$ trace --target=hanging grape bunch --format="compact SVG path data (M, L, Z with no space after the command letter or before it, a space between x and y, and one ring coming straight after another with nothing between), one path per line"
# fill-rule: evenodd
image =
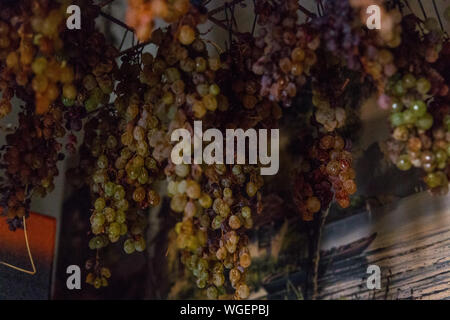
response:
M333 97L328 97L323 87L319 86L318 83L313 83L313 93L312 102L316 109L315 112L315 119L318 123L322 125L324 129L328 132L332 132L339 128L341 128L345 125L346 115L345 109L341 107L335 107L331 105L336 103L334 95L335 92L333 92Z
M261 26L255 40L255 45L262 50L261 54L253 64L252 69L255 74L261 76L261 84L260 95L264 97L267 96L270 100L280 102L285 106L290 106L292 101L306 81L306 77L317 61L317 57L315 53L320 44L320 39L312 28L306 24L298 25L298 4L296 0L280 1L264 1L262 0L257 2L258 22Z
M15 75L17 85L24 86L30 85L34 92L36 107L36 113L41 114L47 112L51 104L59 98L61 93L63 98L68 99L75 99L77 91L73 84L74 78L74 68L65 61L60 59L56 53L63 49L63 42L60 36L65 25L65 7L60 5L49 4L45 2L36 2L29 8L24 7L24 11L28 9L31 14L20 27L20 44L18 50L11 51L6 58L7 66ZM29 13L22 12L24 15Z
M300 213L305 221L309 221L313 220L315 214L321 210L327 210L334 196L334 198L341 208L347 208L350 204L350 196L354 194L357 190L356 184L354 180L356 175L352 165L353 159L352 154L348 151L350 144L337 134L327 134L313 139L309 137L310 144L301 162L294 184L294 200Z
M227 127L254 128L260 126L267 128L277 128L276 124L282 115L282 110L277 102L271 100L267 97L260 96L261 87L260 76L256 75L252 72L252 67L253 61L259 57L261 53L261 49L255 46L254 39L247 34L242 36L232 43L228 51L221 55L225 66L218 76L218 82L220 87L228 98L228 103L230 112L221 120L227 122Z
M19 114L19 127L15 132L6 136L7 146L0 163L2 167L6 169L6 183L1 187L6 190L2 195L2 204L6 205L6 209L4 212L7 216L11 228L14 229L21 226L20 220L29 214L29 198L33 195L37 195L43 197L54 189L53 178L59 174L57 166L57 162L65 156L61 153L62 145L56 140L64 135L65 131L61 125L62 113L60 109L55 108L44 116L35 115L30 111L23 112Z
M250 290L245 283L245 269L249 267L250 259L244 230L252 226L252 209L256 211L255 197L262 184L261 177L256 175L256 168L235 166L232 174L230 166L173 165L169 162L165 172L169 179L168 194L171 198L170 206L173 211L183 215L183 220L176 227L178 249L182 250L182 261L195 277L199 288L207 288L207 297L215 298L226 293L224 272L227 267L233 275L231 283L235 290L236 298L247 298ZM178 41L171 41L172 37L171 30L166 31L154 62L151 75L157 76L155 82L156 88L150 92L148 97L156 106L158 116L163 125L168 122L169 134L176 128L188 128L192 132L192 121L197 118L205 118L204 126L209 124L211 117L215 119L214 125L220 125L220 117L215 113L227 111L228 105L227 98L220 94L221 90L215 81L215 74L221 67L220 59L208 57L205 43L197 37L197 32L192 26L182 25L178 30ZM167 145L168 135L160 132L152 137L151 145ZM230 209L235 204L234 212ZM163 154L168 157L168 153Z
M154 25L154 18L162 18L167 22L172 23L178 20L188 12L190 8L190 0L158 0L154 1L150 0L128 0L128 6L126 20L129 25L136 30L136 34L140 40L144 41L150 38Z
M379 99L381 107L389 106L391 111L390 120L392 128L392 140L388 142L389 157L400 170L407 171L413 167L420 168L425 172L424 181L433 193L448 193L448 177L446 172L448 165L448 155L447 151L448 139L448 127L446 123L449 110L444 97L448 95L449 88L441 74L436 70L434 65L438 60L446 41L436 21L427 18L422 27L423 34L419 34L413 27L422 23L411 16L403 20L404 28L404 38L397 50L399 55L395 62L400 70L388 79L385 89L385 94ZM419 44L419 49L412 54L406 55L414 47Z
M15 93L14 79L11 71L7 67L8 64L12 64L14 62L10 61L8 63L8 58L11 51L18 48L19 40L19 36L15 29L9 24L8 20L0 20L0 88L2 95L0 102L0 118L4 117L10 113L12 109L11 100ZM9 15L7 15L7 19L10 19Z

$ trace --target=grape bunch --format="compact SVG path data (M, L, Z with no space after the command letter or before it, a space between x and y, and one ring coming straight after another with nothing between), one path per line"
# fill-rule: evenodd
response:
M11 100L15 93L15 87L10 85L13 81L13 76L7 68L7 59L11 50L18 48L19 42L19 36L17 32L11 25L8 20L5 21L0 18L0 91L2 92L2 96L0 100L0 118L4 117L10 113L12 109Z
M89 272L86 278L86 283L87 283L93 286L97 289L108 286L108 280L111 276L111 272L109 268L103 266L101 262L97 259L94 261L93 259L86 262L86 268Z
M139 40L144 41L150 38L154 25L154 18L161 18L170 23L172 23L178 20L188 13L191 5L189 0L128 0L128 7L126 15L126 22L134 29Z
M353 156L349 151L350 143L345 141L340 135L333 133L328 134L318 136L318 138L306 137L305 140L306 151L302 152L303 156L294 186L294 201L298 209L302 216L303 220L310 221L314 219L314 215L321 210L326 210L334 198L341 208L348 208L350 204L350 196L354 194L357 190L355 180L355 171L352 167Z
M315 119L318 123L322 125L324 129L328 132L334 132L336 129L341 128L345 125L346 121L346 112L344 108L339 106L335 106L337 101L336 97L327 97L327 91L323 90L323 86L321 86L317 83L313 83L313 92L312 102L315 107Z
M202 169L182 164L175 166L172 170L174 174L168 185L168 193L172 197L171 204L172 210L183 215L183 220L176 225L177 245L182 251L182 261L195 277L198 288L206 288L208 298L215 299L220 295L226 295L225 270L228 269L231 287L235 289L234 298L239 299L246 299L249 295L249 286L245 283L246 271L252 262L248 247L248 239L245 234L245 230L253 227L253 217L257 210L257 203L260 196L258 192L263 183L257 167L234 165L236 166L216 165L206 167L201 176Z
M207 117L212 114L217 110L222 111L226 111L228 107L228 101L227 97L221 94L221 90L216 81L216 73L223 67L219 58L209 57L205 42L198 37L198 31L193 27L189 25L182 25L167 32L164 37L173 37L170 32L173 32L178 41L170 41L166 40L162 41L158 51L156 73L159 69L165 72L162 76L163 82L162 90L163 94L161 101L164 105L160 107L166 109L170 118L173 116L178 108L183 107L188 115L199 119Z
M445 79L445 70L439 70L440 66L445 59L445 53L446 41L439 27L438 23L430 18L423 22L412 16L402 19L402 38L398 47L393 50L393 54L389 55L398 70L385 80L384 94L380 95L379 101L380 107L391 110L390 121L392 129L392 138L386 145L387 156L400 170L407 171L413 167L420 168L425 172L424 181L433 193L448 193L448 156L447 147L449 138L447 122L449 111L446 97L449 93L448 79Z
M282 117L282 110L278 103L260 95L261 87L260 76L256 75L252 72L252 63L260 54L261 50L255 46L253 38L248 35L245 35L232 42L229 50L221 55L224 67L219 72L218 77L218 84L228 99L229 111L229 116L223 113L221 121L227 122L227 127L252 128L260 126L267 128L275 128L277 121Z
M324 3L324 11L323 16L314 19L313 24L316 29L321 31L321 41L327 51L336 55L341 58L349 69L355 70L359 70L360 66L359 56L360 56L359 48L363 35L362 24L358 24L355 28L355 12L351 6L349 1L329 0Z
M21 25L19 31L20 41L19 48L11 50L6 59L6 65L8 69L15 74L15 80L17 84L24 87L30 84L35 96L36 113L41 114L46 113L49 109L51 104L56 101L60 96L63 99L75 99L77 92L77 88L73 85L74 77L74 68L62 57L57 55L63 48L64 43L60 36L65 22L65 6L53 3L41 1L31 4L29 9L30 13L24 11L18 19L25 17L23 25ZM28 13L32 15L27 17Z
M71 111L76 107L84 109L87 113L95 111L98 107L110 104L110 97L113 91L116 78L117 66L115 61L117 54L117 50L106 43L104 36L100 33L93 30L88 38L80 37L82 39L72 39L77 36L74 34L67 34L67 41L74 47L67 49L77 53L71 59L77 64L76 83L78 90L78 94L72 99L63 99L63 103ZM70 117L76 121L84 117L80 115ZM81 60L77 57L88 57L88 59Z
M178 24L164 31L156 30L151 37L159 46L156 58L145 57L149 64L145 64L140 76L142 82L151 87L145 96L148 103L155 106L154 112L161 126L153 131L149 143L150 147L154 147L154 155L159 163L167 163L164 172L168 180L168 192L171 210L182 217L175 228L177 236L176 243L181 253L183 263L196 279L197 287L206 289L206 293L209 298L215 298L226 295L229 289L225 281L224 269L230 269L230 284L235 290L235 298L243 299L249 296L249 288L245 282L246 271L251 262L245 230L253 226L253 216L257 211L259 192L263 182L256 167L248 166L173 164L169 158L173 143L168 140L174 129L184 128L193 133L192 121L201 117L205 128L213 126L221 128L230 122L230 117L223 115L231 106L223 93L219 81L223 81L220 76L226 66L217 58L212 58L208 54L205 42L198 37L198 32L194 26Z
M121 237L126 238L122 244L125 252L130 254L135 251L142 252L146 246L144 235L147 222L146 216L140 209L133 199L133 188L127 182L126 173L123 166L117 166L117 160L123 161L125 152L120 141L120 136L117 130L119 123L117 115L110 110L104 109L98 113L99 118L93 118L86 123L84 141L80 148L81 157L79 167L71 169L68 174L85 177L86 181L90 187L94 202L90 220L92 237L89 242L89 248L98 252L112 243L117 243ZM101 273L104 268L96 267L87 277L86 282L97 288L105 286L107 277ZM102 265L99 254L97 254L95 266ZM127 155L133 155L130 151Z
M79 131L82 127L82 120L86 115L85 103L86 91L81 84L84 77L92 70L98 77L91 86L96 87L98 83L104 92L100 91L100 98L108 101L112 88L111 72L115 64L114 60L116 51L106 44L102 34L94 31L96 25L89 18L94 18L98 13L90 0L81 0L76 2L84 7L83 13L88 21L81 32L65 30L65 4L45 1L25 1L20 5L2 4L2 19L8 18L11 23L1 22L2 39L10 45L2 49L0 59L0 82L2 93L2 104L3 116L11 110L9 100L15 95L25 103L24 112L19 118L19 125L14 134L9 137L14 140L12 145L7 141L12 152L6 151L4 156L5 168L10 167L13 174L8 175L5 184L17 186L20 195L26 188L26 198L23 205L12 196L11 204L17 202L15 206L10 206L9 216L13 216L16 206L18 211L17 218L23 217L22 206L27 212L29 205L29 196L33 194L46 195L53 187L53 177L57 175L56 161L63 157L58 139L63 138L66 132L63 126L64 122L67 131ZM29 132L32 139L26 152L47 156L47 161L36 159L36 154L25 159L30 168L23 168L18 160L16 165L12 166L10 156L16 157L18 145L22 136ZM76 138L72 133L68 138L66 150L71 153L76 153ZM12 168L19 166L20 176ZM71 66L77 65L76 69Z
M94 250L100 250L109 244L118 242L121 237L126 237L122 247L127 254L145 251L146 245L144 234L147 223L145 211L149 206L157 206L160 201L160 197L153 187L153 182L160 176L159 163L152 156L152 149L149 143L154 134L159 128L159 121L154 114L153 106L149 100L151 88L140 75L142 66L145 71L152 68L153 56L146 53L141 56L131 57L125 57L117 75L118 82L115 91L117 96L113 105L100 110L101 120L92 119L92 124L87 124L86 131L91 134L85 136L84 148L85 154L85 163L79 163L89 170L91 190L94 195L94 210L91 217L91 228L94 236L89 243L89 247ZM93 282L89 277L87 281L97 287L96 277Z
M58 175L59 171L57 167L57 162L63 159L62 148L62 144L56 139L64 136L65 130L61 125L62 113L60 109L55 108L51 110L44 116L36 115L29 110L19 113L19 125L16 131L6 136L6 148L2 156L0 164L5 170L5 181L2 182L1 189L8 190L3 194L1 202L7 207L3 212L8 218L12 229L18 226L17 221L28 215L30 197L34 195L43 197L54 189L53 178Z
M393 129L391 145L396 146L397 152L390 153L390 158L400 170L406 171L414 167L421 168L427 173L424 179L430 189L442 188L448 191L448 179L445 171L448 165L448 124L449 120L448 111L448 105L440 103L438 99L432 102L427 101L431 90L431 82L425 77L417 77L409 73L402 76L398 75L391 80L387 89L387 93L391 99L391 110L390 121Z
M154 112L153 104L147 100L149 96L148 93L152 90L144 83L139 80L139 65L123 62L120 72L126 76L119 83L116 89L118 96L114 104L121 118L121 126L124 130L121 134L120 139L122 146L119 157L115 161L115 168L119 171L119 175L123 175L127 188L132 190L132 198L138 207L142 209L158 205L160 200L159 196L152 187L153 182L159 178L160 168L161 165L155 157L155 151L152 146L153 135L160 129L160 122ZM153 56L145 52L142 57L144 71L150 68L153 61Z
M258 23L261 27L255 38L255 45L262 51L252 64L252 71L261 78L261 86L259 94L263 97L268 97L272 101L280 102L285 106L290 106L293 99L307 80L306 76L310 74L311 68L317 63L317 56L315 52L320 47L320 38L312 28L306 24L298 25L298 3L294 0L286 1L257 1Z

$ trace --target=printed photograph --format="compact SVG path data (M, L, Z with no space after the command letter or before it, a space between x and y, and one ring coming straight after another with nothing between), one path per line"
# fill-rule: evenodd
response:
M83 310L85 301L98 300L131 301L144 301L140 307L166 313L167 319L280 319L285 305L291 315L315 300L338 307L350 301L450 300L450 0L0 0L0 305L9 310L8 302L30 300L72 300L70 308Z

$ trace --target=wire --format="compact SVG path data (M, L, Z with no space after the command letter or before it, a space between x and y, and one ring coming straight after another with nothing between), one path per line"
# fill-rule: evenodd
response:
M32 271L27 270L13 265L2 261L0 261L0 264L27 274L33 275L37 273L37 272L32 255L30 248L27 234L26 221L25 217L23 217L24 235L28 254L32 268Z

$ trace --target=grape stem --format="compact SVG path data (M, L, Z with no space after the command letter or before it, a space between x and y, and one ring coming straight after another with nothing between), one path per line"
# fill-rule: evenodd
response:
M151 40L147 40L147 41L139 43L136 45L125 50L120 52L117 56L118 57L128 54L146 46L147 45L151 43Z
M105 0L101 2L98 6L101 8L106 6L112 3L113 2L115 1L113 0Z
M320 252L322 233L325 222L330 210L330 205L326 210L322 210L319 219L314 241L314 249L312 259L312 267L313 271L312 276L312 294L311 299L316 300L318 296L318 279L320 259Z
M114 17L102 11L100 11L100 15L118 25L134 33L134 29L130 27L125 23Z

